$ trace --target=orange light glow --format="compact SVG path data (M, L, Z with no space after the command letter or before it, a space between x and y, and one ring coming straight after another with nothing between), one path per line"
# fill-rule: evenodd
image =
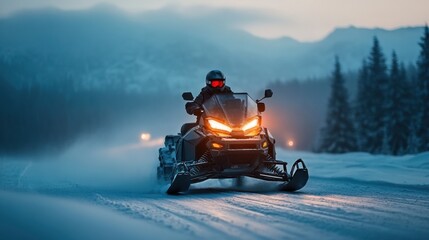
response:
M232 132L232 128L231 128L228 126L215 120L211 119L209 119L208 122L209 123L211 128L216 130L220 130L228 132Z
M268 142L266 141L264 141L262 145L263 148L267 148L268 146Z
M256 118L252 120L245 124L242 128L243 131L246 131L253 128L258 126L259 120L260 119Z
M149 141L151 138L151 134L149 133L142 133L140 136L141 140L144 141Z
M212 147L218 149L224 148L223 147L223 145L216 143L212 143Z
M293 147L294 145L294 141L293 140L289 140L288 143L287 143L289 147Z

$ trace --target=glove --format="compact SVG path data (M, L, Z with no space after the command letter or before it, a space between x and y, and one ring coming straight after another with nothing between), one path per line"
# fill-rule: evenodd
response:
M197 103L191 102L187 102L189 103L186 103L185 107L188 114L192 115L196 115L201 113L201 110Z
M201 115L202 111L201 108L197 107L199 108L194 109L193 114L197 116Z

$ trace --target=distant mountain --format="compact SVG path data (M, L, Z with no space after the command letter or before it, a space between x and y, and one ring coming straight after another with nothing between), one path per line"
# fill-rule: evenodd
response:
M418 55L418 41L423 31L422 27L411 27L392 30L376 29L366 29L351 27L336 29L323 40L315 42L301 42L288 38L269 40L257 37L209 17L188 18L169 9L164 9L131 16L111 7L97 7L92 9L79 11L65 11L50 9L22 12L0 20L0 74L18 84L25 84L29 81L37 81L42 83L69 80L80 87L124 87L131 91L149 91L186 89L195 90L202 86L204 77L209 70L217 68L225 71L232 87L239 90L259 89L268 82L278 79L285 80L296 78L302 79L323 76L330 73L335 55L339 56L345 70L356 70L369 52L373 37L377 36L388 59L394 48L402 62L415 63Z
M312 49L324 56L331 54L337 54L339 55L344 66L349 69L353 70L361 66L362 59L368 56L372 45L374 36L378 38L382 46L384 53L389 60L394 49L405 64L415 63L417 59L419 50L418 42L423 32L423 27L413 27L401 28L393 30L377 29L367 29L352 27L346 28L338 28L321 41L313 44ZM332 64L332 60L328 62Z

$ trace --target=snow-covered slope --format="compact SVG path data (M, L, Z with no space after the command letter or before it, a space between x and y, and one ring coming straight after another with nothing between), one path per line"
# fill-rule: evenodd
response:
M305 152L283 151L279 151L278 155L280 159L290 162L295 159L300 158L304 159L311 171L311 176L330 178L345 178L363 181L371 181L407 185L423 185L429 187L429 152L422 153L417 155L394 156L382 155L373 155L366 153L330 154L317 154Z

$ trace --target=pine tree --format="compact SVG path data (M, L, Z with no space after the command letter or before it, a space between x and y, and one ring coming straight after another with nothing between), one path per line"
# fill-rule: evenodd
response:
M326 119L326 126L322 131L322 140L320 148L321 151L335 153L342 153L356 150L353 126L351 119L351 112L349 106L347 90L344 85L344 80L339 61L336 56L335 63L335 69L332 74L331 93L329 101L327 118Z
M419 58L417 62L418 74L417 78L418 84L418 105L419 109L417 115L418 113L418 123L417 136L419 140L419 151L429 151L429 30L426 24L424 31L424 35L423 35L419 44L421 48Z
M409 117L410 113L407 111L409 106L409 100L410 98L408 90L409 87L406 78L405 68L399 66L396 53L393 51L390 71L387 95L388 109L387 115L388 123L386 130L386 135L384 141L387 145L383 146L384 150L384 153L388 153L396 155L406 153L409 136Z
M388 79L386 63L385 62L385 58L383 54L377 38L375 37L372 49L368 61L368 83L366 91L367 91L367 106L369 110L367 118L368 118L368 147L367 151L374 153L381 153L383 149L383 142L386 142L386 135L387 129L386 129L388 121L387 114L389 107L387 92Z
M369 88L368 84L368 66L365 58L362 63L362 66L359 72L358 85L357 95L355 100L354 107L354 120L356 132L356 140L357 150L362 151L367 151L369 148L369 141L368 143L369 135L368 127L369 105L370 97L367 90Z
M401 71L404 77L407 87L405 105L405 121L409 130L408 134L407 147L404 152L404 154L410 154L418 152L419 140L417 136L417 126L418 126L417 122L418 117L416 113L418 112L418 108L417 103L418 103L416 78L415 75L415 65L410 65L406 68L402 63L401 67Z

